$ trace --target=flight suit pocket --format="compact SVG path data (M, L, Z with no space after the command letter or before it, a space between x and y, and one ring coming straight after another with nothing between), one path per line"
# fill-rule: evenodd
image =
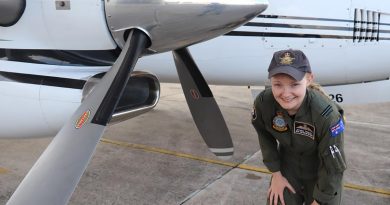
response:
M324 151L322 156L325 168L326 168L327 172L331 174L334 173L340 173L344 171L347 167L345 162L344 155L338 148L336 145L332 145L325 151Z

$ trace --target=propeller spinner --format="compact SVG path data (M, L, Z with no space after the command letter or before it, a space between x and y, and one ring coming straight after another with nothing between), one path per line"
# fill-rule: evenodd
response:
M124 44L124 32L131 28L138 28L145 32L150 38L152 43L148 50L151 53L168 51L184 47L222 35L247 22L256 16L267 8L267 0L146 0L142 1L136 0L105 0L105 7L107 23L114 39L121 48Z

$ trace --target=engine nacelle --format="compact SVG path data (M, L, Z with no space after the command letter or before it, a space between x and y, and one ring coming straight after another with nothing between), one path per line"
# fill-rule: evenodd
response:
M0 68L7 68L0 71L0 111L2 118L0 125L0 138L36 138L41 137L54 136L79 106L86 95L92 90L94 85L100 81L100 79L110 67L75 67L34 64L6 61L2 61ZM114 113L110 124L120 122L131 118L146 112L153 108L157 103L159 99L160 89L159 82L155 76L146 72L134 71L132 74L117 108ZM12 71L16 68L24 69L26 73L16 73ZM26 74L31 71L34 73Z
M116 123L124 121L142 114L154 108L157 104L159 100L160 96L160 85L157 77L149 73L141 71L133 71L128 83L122 96L109 123L110 125Z
M110 125L124 121L130 119L146 112L152 109L157 105L160 95L160 85L158 80L156 76L147 72L141 71L132 72L129 80L126 86L123 94L119 102L109 123ZM98 75L89 79L86 83L83 90L83 99L91 92L95 84L99 82L102 74L98 74Z

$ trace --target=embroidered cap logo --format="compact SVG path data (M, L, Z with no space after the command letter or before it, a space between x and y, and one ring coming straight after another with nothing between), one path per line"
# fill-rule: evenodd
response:
M295 59L293 54L290 52L286 52L282 54L280 58L280 64L285 65L289 65L293 64Z

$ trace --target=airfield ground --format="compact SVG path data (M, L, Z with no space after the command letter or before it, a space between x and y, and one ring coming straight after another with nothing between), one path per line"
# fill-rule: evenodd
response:
M211 153L203 142L193 122L179 84L162 84L160 101L154 110L135 118L109 127L103 137L88 167L70 200L70 205L105 204L132 204L136 205L149 204L206 204L241 205L265 204L270 175L263 164L256 133L250 122L250 115L252 104L251 91L246 87L210 86L229 127L235 147L235 155L229 160L220 160ZM344 204L349 205L359 204L364 205L390 205L390 103L364 105L344 105L347 121L347 129L345 133L345 147L348 163L348 169L345 174ZM5 204L22 179L51 140L50 138L37 139L12 140L0 139L0 204Z

